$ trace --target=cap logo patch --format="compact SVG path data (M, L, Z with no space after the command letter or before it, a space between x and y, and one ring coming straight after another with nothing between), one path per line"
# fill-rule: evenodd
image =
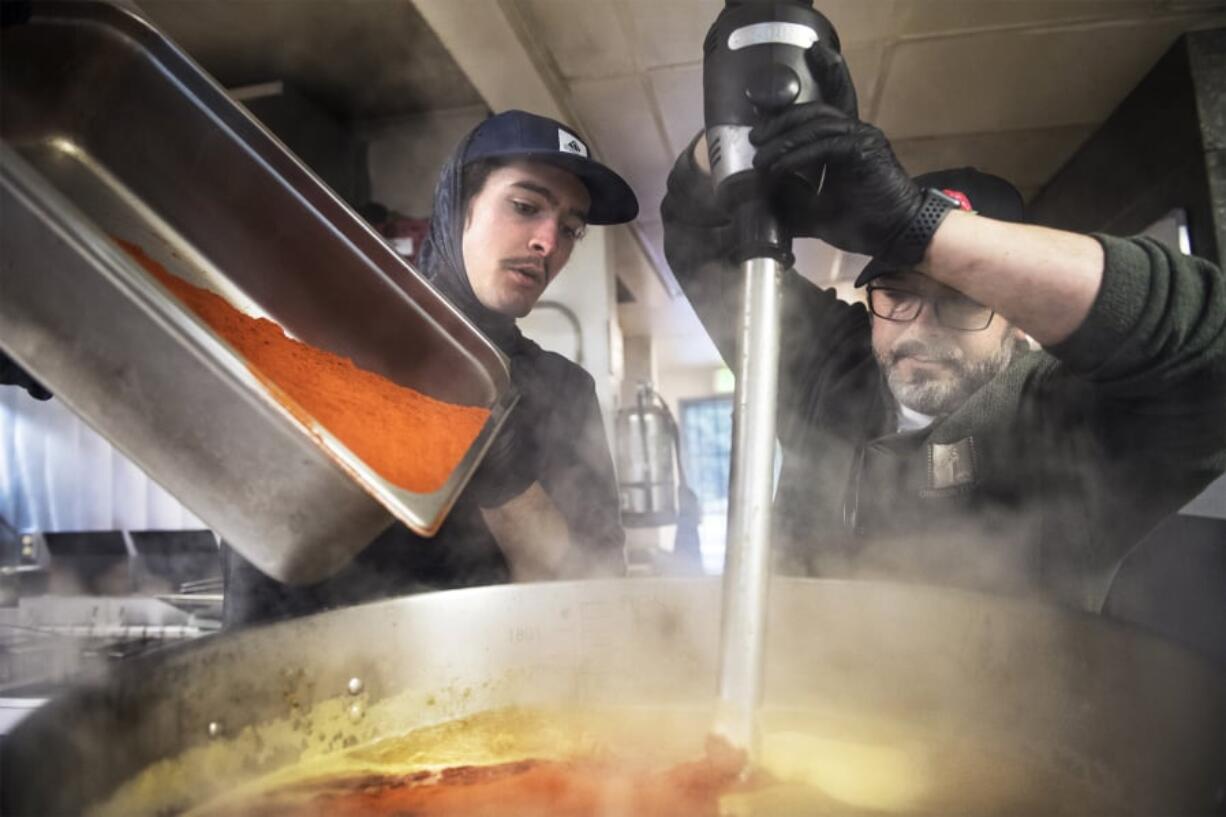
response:
M963 192L945 188L942 192L955 200L959 203L960 209L967 211L974 212L969 199Z
M559 147L559 151L579 155L586 158L588 157L588 150L585 144L574 135L560 128L558 129Z

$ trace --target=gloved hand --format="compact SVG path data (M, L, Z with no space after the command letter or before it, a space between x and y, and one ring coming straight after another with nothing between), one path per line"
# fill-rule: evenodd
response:
M825 46L819 42L815 42L806 52L806 62L820 89L821 101L852 118L858 118L858 97L846 63L840 52Z
M695 146L704 133L700 132L679 155L667 179L667 193L661 205L661 216L666 227L664 234L666 256L674 271L696 268L707 262L723 259L729 253L732 236L731 216L717 203L712 177L698 166L694 158Z
M535 377L535 369L527 355L516 355L511 358L511 380L520 394L520 399L508 416L487 451L477 471L471 479L467 489L481 507L490 508L499 507L522 493L539 477L539 453L535 431L539 423L547 421L543 405L545 395Z
M53 396L51 392L26 372L23 368L0 350L0 385L15 385L25 388L32 398L44 401L49 399Z
M782 218L794 235L817 237L843 250L870 255L901 264L914 264L921 259L924 250L901 246L897 240L916 217L923 203L923 193L900 165L882 131L857 119L856 96L841 56L815 45L810 51L809 63L823 90L825 101L797 105L753 129L749 138L756 148L755 168L780 177L796 172L811 180L820 180L820 192L803 199L796 197L794 185L786 187L792 194L776 204Z

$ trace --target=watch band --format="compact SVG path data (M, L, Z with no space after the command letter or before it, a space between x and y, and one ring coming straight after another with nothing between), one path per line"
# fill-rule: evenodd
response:
M925 188L922 206L904 231L891 243L887 257L890 262L903 266L911 266L920 263L933 236L948 212L955 209L961 209L961 202L936 188Z

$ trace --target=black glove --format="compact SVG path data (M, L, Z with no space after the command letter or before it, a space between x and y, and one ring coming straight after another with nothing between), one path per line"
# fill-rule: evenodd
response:
M38 400L48 400L53 396L51 392L26 372L23 368L0 350L0 385L16 385L26 389L30 396Z
M665 228L664 233L665 253L671 267L682 274L711 261L722 260L730 253L733 234L731 217L717 202L712 178L698 167L693 156L695 145L702 135L700 131L676 160L667 180L667 192L661 204L661 214Z
M923 193L900 165L883 133L857 118L856 97L846 66L839 55L815 45L808 53L809 64L822 89L825 101L797 105L753 129L749 138L756 148L755 167L778 177L798 174L820 186L819 193L802 198L796 194L796 185L780 185L786 196L776 208L793 235L817 237L843 250L870 255L903 265L918 263L925 247L916 248L899 240L917 216L923 203Z
M806 52L806 62L820 90L821 101L849 117L858 118L858 97L847 66L842 54L816 41Z
M518 496L539 478L539 449L536 431L540 423L548 421L544 410L545 394L535 376L535 368L528 356L516 355L511 358L511 378L521 398L507 417L488 449L477 471L471 479L467 490L482 508L497 507Z
M825 144L826 131L833 127L839 137L855 125L876 135L904 185L903 193L914 186L899 166L880 132L858 121L858 98L846 64L840 53L817 42L806 53L806 61L821 90L823 101L798 106L755 128L749 136L757 147L755 166L775 176L772 207L791 236L820 238L842 249L868 254L894 236L892 224L885 227L886 238L868 237L857 212L844 212L849 205L845 190L862 172L836 151L847 139L834 146ZM661 208L665 224L665 251L675 269L682 260L691 263L727 256L733 236L730 215L718 205L711 177L695 166L692 141L678 158L668 178L668 191ZM855 190L863 198L873 198L869 190Z

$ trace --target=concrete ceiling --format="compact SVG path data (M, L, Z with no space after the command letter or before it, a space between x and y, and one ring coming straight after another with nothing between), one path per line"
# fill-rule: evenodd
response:
M654 335L662 352L661 367L715 364L716 357L684 299L673 297L662 254L658 210L671 161L701 126L701 42L721 0L167 0L138 0L141 7L225 84L236 85L284 78L345 118L366 119L484 103L494 110L520 106L572 121L593 143L598 155L625 175L640 197L643 210L632 237L622 229L613 243L617 272L637 301L618 307L624 333ZM816 5L837 28L859 92L861 114L889 134L901 160L912 174L967 163L1009 178L1030 197L1047 181L1184 30L1226 25L1224 0L817 0ZM812 241L797 243L798 269L821 283L845 284L862 263Z

